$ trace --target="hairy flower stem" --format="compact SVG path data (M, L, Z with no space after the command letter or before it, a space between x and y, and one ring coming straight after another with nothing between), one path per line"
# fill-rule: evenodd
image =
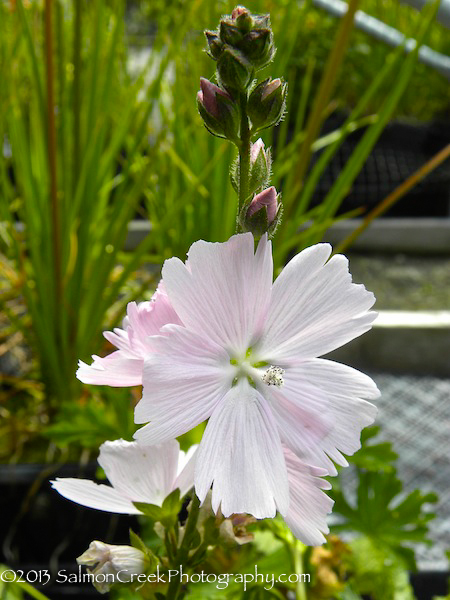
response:
M306 590L304 582L300 576L303 574L304 563L303 562L303 555L305 551L305 546L301 542L296 540L292 545L292 550L294 567L294 571L298 576L295 592L296 592L296 600L307 600Z
M247 113L247 93L245 90L240 96L241 119L240 134L239 159L239 200L238 217L241 210L248 198L250 162L251 134L249 126L249 121Z
M189 557L189 553L191 546L192 537L196 529L199 514L200 502L196 494L194 492L190 507L188 518L186 522L183 540L174 560L174 569L184 564L185 565ZM180 597L179 593L181 584L180 578L174 578L170 583L166 596L166 600L176 600Z

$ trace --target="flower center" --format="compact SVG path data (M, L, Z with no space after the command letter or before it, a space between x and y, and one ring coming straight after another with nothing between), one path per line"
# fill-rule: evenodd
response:
M277 387L281 387L284 383L283 375L285 371L281 367L274 365L270 365L264 361L256 360L256 357L252 357L252 350L250 347L245 354L245 356L230 359L230 364L234 366L235 370L235 376L233 382L234 386L240 378L246 377L251 385L255 386L255 382L260 381L269 386L274 385ZM266 371L262 372L263 367L266 367Z

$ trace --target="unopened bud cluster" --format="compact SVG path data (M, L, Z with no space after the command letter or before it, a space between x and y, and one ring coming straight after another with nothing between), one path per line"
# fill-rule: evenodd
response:
M223 17L216 31L205 31L209 55L217 64L216 76L219 86L201 78L201 88L197 96L199 111L208 130L215 135L229 139L236 143L240 133L240 94L249 90L254 83L256 72L270 63L275 52L269 15L251 15L247 9L237 6L230 15ZM250 118L253 134L259 130L277 124L282 117L285 109L286 85L279 79L272 80L269 78L258 85L249 96L248 114Z
M270 26L270 20L268 15L258 16L250 14L248 10L243 7L236 7L230 16L226 16L221 20L218 30L214 32L210 31L205 32L207 37L209 53L212 58L217 61L217 72L219 80L224 87L237 90L247 89L254 77L257 70L263 68L272 60L274 53L273 36Z
M237 6L231 14L222 18L216 31L205 31L209 55L216 63L216 85L203 77L200 82L200 90L197 95L198 109L206 127L212 134L233 141L239 149L239 160L231 169L231 181L239 197L238 227L242 231L251 231L257 239L266 232L273 234L281 216L279 196L274 187L270 187L271 161L270 150L266 149L261 139L251 145L251 138L260 130L276 125L283 116L285 109L287 86L281 79L267 78L259 83L255 79L257 72L271 62L275 52L269 15L252 15L245 7Z

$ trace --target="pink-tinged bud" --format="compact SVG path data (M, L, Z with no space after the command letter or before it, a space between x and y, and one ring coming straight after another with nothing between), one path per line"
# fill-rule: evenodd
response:
M265 147L263 141L260 137L256 142L251 145L251 149L250 156L251 164L255 163L261 150L264 152Z
M250 217L260 210L261 208L266 207L268 225L273 223L277 215L278 210L277 195L275 187L271 186L271 187L261 192L254 197L249 206L247 212L247 217Z
M287 88L286 84L282 82L282 80L278 78L272 81L269 78L257 85L250 95L247 107L253 130L260 130L277 124L281 119L284 113Z
M197 100L204 107L206 111L217 119L221 118L216 96L218 94L231 100L231 98L228 93L217 86L205 78L200 78L200 84L201 90L197 94Z
M201 89L197 94L197 104L199 112L207 129L214 135L237 142L240 122L240 112L238 106L229 93L206 79L202 78L200 80Z
M279 88L282 84L281 80L278 78L276 79L271 81L265 86L261 96L261 100L262 102L266 98L272 93Z
M238 17L245 14L248 14L248 11L245 7L241 6L236 6L233 10L231 14L231 17L234 21Z

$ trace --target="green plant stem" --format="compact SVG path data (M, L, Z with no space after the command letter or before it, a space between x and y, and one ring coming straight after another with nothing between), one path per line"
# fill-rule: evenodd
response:
M247 200L248 194L250 163L250 157L251 135L247 113L247 92L243 92L240 96L241 119L240 136L239 159L239 201L238 216L239 216L242 208Z
M60 223L60 211L57 188L56 143L56 132L54 106L53 67L52 7L52 0L46 0L45 9L46 64L47 100L48 165L50 184L51 217L52 227L53 255L54 277L55 311L58 316L61 307L62 293L61 254ZM59 325L59 319L57 318L58 327Z
M306 589L304 583L299 576L303 574L303 556L305 549L304 545L300 542L296 540L292 547L293 560L294 566L294 571L298 576L296 586L296 600L307 600Z
M184 537L178 552L175 558L175 566L181 565L188 559L192 535L195 531L198 519L200 506L200 502L196 494L194 493L190 506L189 514L186 523ZM178 600L180 588L181 583L180 578L174 578L170 583L166 596L166 600Z

